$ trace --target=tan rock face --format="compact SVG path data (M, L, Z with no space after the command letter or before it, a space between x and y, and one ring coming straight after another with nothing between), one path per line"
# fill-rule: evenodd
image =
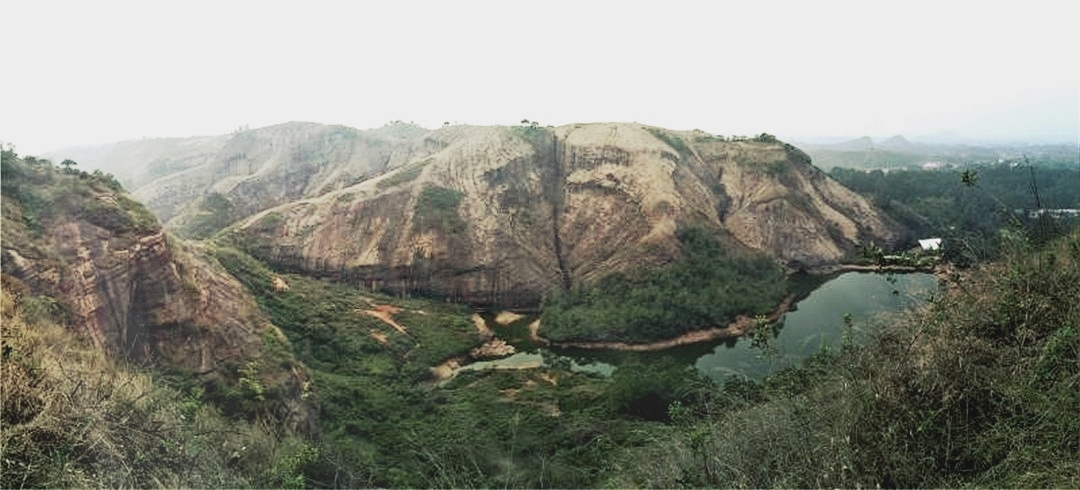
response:
M31 294L51 296L64 306L68 324L100 348L140 363L161 364L178 368L208 383L233 382L237 368L253 361L261 364L267 387L279 389L287 421L304 430L313 430L315 401L301 399L304 384L310 381L302 365L293 361L290 353L273 353L264 342L269 337L288 345L281 333L261 315L247 289L210 258L167 237L160 228L122 232L92 223L79 217L80 200L70 197L74 191L93 195L83 197L109 203L110 193L77 184L74 177L57 176L58 185L67 185L75 190L60 191L69 197L66 207L49 203L39 213L50 216L37 234L31 233L5 208L3 250L3 275L23 283ZM282 363L293 363L293 369L281 369ZM5 199L5 207L18 205Z
M235 236L255 255L281 266L374 288L441 295L460 301L511 306L536 304L547 291L597 279L616 272L663 264L679 255L678 228L690 226L703 227L725 237L730 246L760 250L793 267L835 263L864 241L891 242L898 231L860 197L837 184L813 166L802 152L775 140L722 141L699 132L675 132L634 124L584 124L557 128L455 127L424 134L432 150L379 177L315 197L282 205L253 216L236 227ZM434 196L442 198L436 212L426 205Z

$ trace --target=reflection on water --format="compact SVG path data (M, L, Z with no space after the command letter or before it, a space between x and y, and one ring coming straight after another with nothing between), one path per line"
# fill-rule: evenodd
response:
M824 348L840 348L843 336L845 314L852 316L856 341L881 317L900 312L925 303L937 288L934 276L928 273L888 274L848 272L826 280L819 278L795 278L809 293L773 326L777 334L770 344L777 350L775 355L763 356L760 350L752 348L748 339L742 338L687 345L656 352L631 352L570 349L548 349L532 343L525 327L529 319L508 327L493 327L497 334L518 349L518 353L503 359L479 362L464 366L459 370L525 369L548 366L610 377L618 365L630 362L648 363L663 358L675 358L693 365L706 376L718 381L734 374L758 380L780 368L798 363Z
M768 374L786 366L796 364L823 348L840 348L843 336L845 315L850 315L853 321L856 340L864 336L878 319L925 303L937 288L934 276L926 273L900 274L883 274L850 272L838 276L826 282L796 304L796 309L788 313L779 321L777 337L771 342L778 352L775 356L762 356L760 350L751 348L748 339L742 338L736 341L714 346L711 352L697 358L694 364L700 372L717 381L735 373L759 380Z

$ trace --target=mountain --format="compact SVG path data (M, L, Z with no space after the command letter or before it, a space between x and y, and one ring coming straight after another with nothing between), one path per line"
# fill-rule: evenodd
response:
M822 145L838 151L860 151L873 149L875 144L871 138L867 136L864 136L859 138L830 145Z
M419 136L427 131L407 124L393 124L376 130L362 131L351 128L299 122L294 122L254 130L238 131L233 134L209 137L150 139L129 141L94 147L79 147L60 150L44 156L57 160L72 159L89 168L112 174L170 228L184 235L199 235L207 226L198 220L206 208L215 205L214 196L228 196L229 215L237 219L274 205L320 194L367 178L390 167L399 166L418 156L432 151Z
M382 175L326 194L286 203L243 220L231 231L233 239L259 258L283 268L401 293L416 291L474 303L534 306L546 292L594 283L609 275L664 266L681 256L677 230L697 227L723 239L729 249L763 252L792 268L837 263L867 241L892 242L899 232L864 199L828 178L801 151L767 136L730 142L700 132L672 131L637 124L607 123L570 125L557 128L521 127L449 127L422 136L429 151Z
M301 394L308 379L305 369L289 351L278 346L288 344L280 331L263 316L246 288L197 247L189 247L168 236L153 215L127 195L114 179L73 169L56 169L48 162L30 157L22 159L5 149L3 164L2 266L4 287L22 297L34 300L47 315L77 331L92 346L136 364L155 365L185 373L207 388L207 397L227 402L244 376L254 376L265 388L269 411L292 426L312 432L316 407ZM252 373L241 375L245 367Z
M898 151L917 151L918 149L917 145L909 141L901 135L896 135L877 144L882 148Z
M900 232L866 201L820 172L805 153L770 136L729 141L697 131L677 131L626 123L578 124L556 128L447 126L433 131L398 123L367 131L308 123L290 123L214 137L116 143L98 163L135 187L132 194L181 236L207 237L236 222L234 237L259 258L280 267L394 291L422 291L478 303L535 304L546 291L595 282L610 274L665 265L681 254L676 231L696 226L724 239L732 249L763 252L794 269L840 262L861 242L893 242ZM78 158L75 152L60 152L53 157Z

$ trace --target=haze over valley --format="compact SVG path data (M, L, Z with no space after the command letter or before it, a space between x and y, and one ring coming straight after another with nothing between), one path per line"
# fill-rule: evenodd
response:
M0 487L459 488L1080 487L1080 418L1080 162L1072 16L1065 4L668 3L663 5L462 3L162 4L107 2L8 5L11 71L3 82L0 254Z

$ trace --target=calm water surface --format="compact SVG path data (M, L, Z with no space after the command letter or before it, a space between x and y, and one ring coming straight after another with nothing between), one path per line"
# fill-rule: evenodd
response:
M776 356L763 356L760 350L751 347L749 337L713 346L711 352L696 358L695 365L702 373L718 381L729 375L738 374L759 380L769 373L789 365L797 364L824 348L839 348L843 339L845 314L851 315L856 340L863 338L884 318L925 304L937 288L937 281L931 273L885 274L849 272L840 275L824 283L796 304L795 309L786 314L776 325L777 336L771 343L778 351Z
M853 321L856 340L863 338L884 318L925 304L937 289L937 280L929 273L888 274L849 272L828 279L802 278L803 284L810 292L773 326L777 336L771 342L777 353L767 357L758 349L751 347L749 338L730 339L690 345L654 352L626 352L573 349L542 349L530 342L522 322L518 328L494 327L498 333L517 348L519 353L508 358L469 365L464 369L497 369L504 364L544 364L608 376L621 364L671 358L694 365L700 372L719 382L731 375L740 375L759 380L768 374L789 365L795 365L823 348L838 349L843 339L845 314L850 315Z

